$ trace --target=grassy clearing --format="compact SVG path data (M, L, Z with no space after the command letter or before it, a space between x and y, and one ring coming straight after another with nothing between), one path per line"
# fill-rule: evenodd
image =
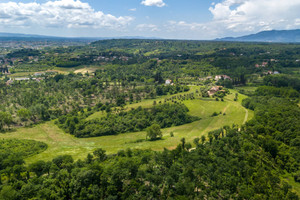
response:
M50 160L59 155L67 154L71 155L76 159L83 159L96 148L103 148L109 153L117 153L120 149L133 148L161 150L165 147L170 149L175 148L180 141L181 138L185 137L187 142L191 142L195 138L206 134L210 131L225 125L239 124L240 126L244 121L253 117L253 112L248 110L248 115L246 115L246 109L242 107L240 103L245 96L240 94L239 95L239 101L233 101L236 91L231 90L232 93L226 97L224 102L212 100L213 99L203 100L199 98L194 100L187 100L182 102L190 109L189 114L200 117L201 120L180 126L168 128L162 130L163 135L163 139L161 140L151 142L149 141L145 141L138 143L134 142L145 138L146 133L144 132L126 133L113 136L105 136L93 138L77 138L65 133L54 124L54 122L49 122L38 125L32 128L21 128L14 132L0 135L0 138L6 138L31 139L44 142L48 145L48 149L42 153L29 158L25 161L29 163L39 160ZM138 106L149 107L153 105L153 100L144 100L143 102L127 105L127 109L138 107ZM102 111L90 116L91 119L103 116ZM213 112L219 112L226 113L226 115L221 114L215 117L211 117ZM166 98L166 96L156 99L157 102ZM174 132L174 137L170 137L170 132ZM190 92L195 91L196 87L192 87Z
M83 74L88 73L92 73L96 71L98 69L100 69L100 67L94 66L88 66L90 67L86 67L79 69L75 70L74 73L82 73Z

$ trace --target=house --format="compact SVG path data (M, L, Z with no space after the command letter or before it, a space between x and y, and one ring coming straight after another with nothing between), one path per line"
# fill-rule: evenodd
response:
M13 83L13 79L12 81L11 79L7 81L6 84L8 86L9 86Z
M272 75L274 73L271 71L266 71L268 72L263 72L264 75Z
M46 73L40 72L36 72L35 74L34 72L34 76L41 76L45 74Z
M232 80L231 79L229 76L225 75L219 75L215 76L215 78L216 82L217 81L221 79L225 79L224 80L228 79Z
M165 82L166 85L171 85L172 81L173 80L167 79Z
M260 66L264 67L268 65L268 62L262 62L262 65Z
M30 80L30 78L15 78L16 81L21 81Z
M209 90L208 91L208 95L211 96L212 96L216 93L222 89L224 88L221 86L214 86Z

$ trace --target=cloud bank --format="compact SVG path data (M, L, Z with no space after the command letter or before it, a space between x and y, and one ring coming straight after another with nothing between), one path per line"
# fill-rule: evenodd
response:
M300 29L300 0L224 0L219 3L212 3L209 9L213 17L210 21L200 23L196 21L192 22L180 21L170 21L165 25L165 29L169 32L177 32L192 37L190 38L197 37L207 39L213 39L217 37L236 36L248 34L266 30L273 30Z
M31 3L18 3L12 2L4 3L0 3L0 25L8 27L27 27L38 26L46 28L52 27L63 28L107 28L116 29L128 25L134 18L127 16L123 16L117 17L109 14L105 14L100 11L95 11L88 3L84 3L79 0L57 0L55 1L49 1L45 3L40 4L35 2Z
M237 32L256 31L276 29L290 29L299 27L299 21L296 20L300 18L300 0L224 0L220 3L215 4L211 7L209 9L213 16L213 23L223 24L223 28L233 31Z

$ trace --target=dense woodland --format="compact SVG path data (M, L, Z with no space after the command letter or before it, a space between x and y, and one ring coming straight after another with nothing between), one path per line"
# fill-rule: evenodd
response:
M100 119L86 120L85 115L76 115L76 113L71 114L66 116L62 116L58 118L58 122L59 126L68 133L75 135L77 137L92 137L108 135L113 135L121 133L141 131L154 124L158 124L162 128L181 125L192 122L199 119L196 117L189 116L187 113L189 109L183 104L179 104L162 104L155 106L151 108L145 108L139 107L126 112L121 111L117 114L108 114L107 116Z
M7 134L21 126L29 126L51 120L67 134L71 134L77 137L97 137L143 131L147 132L146 138L153 142L163 139L160 129L189 123L197 120L201 123L201 119L188 114L188 109L181 101L188 99L192 100L196 97L212 102L223 101L225 96L230 93L228 89L243 86L251 86L257 89L251 91L236 89L249 96L241 102L244 107L254 111L254 118L242 125L235 125L220 127L199 138L194 138L193 143L186 142L186 138L178 138L178 147L161 151L125 149L115 154L106 154L105 149L97 148L83 160L75 160L69 155L61 155L49 161L38 161L28 164L23 160L47 149L47 144L30 140L0 140L0 199L8 200L21 199L190 199L283 199L299 200L299 193L289 183L300 184L300 110L299 106L300 88L299 70L300 66L300 46L296 44L277 44L155 40L103 40L85 46L49 47L37 50L27 49L9 50L0 61L13 75L0 74L0 121L0 133ZM16 74L46 70L65 70L65 73L44 73L38 76L28 75L29 80L13 80ZM149 98L154 104L150 107L138 107L127 110L126 105L137 103ZM94 73L72 73L83 66L97 67ZM222 90L209 97L207 92L215 86L223 86ZM100 118L88 119L95 111L103 114ZM223 74L231 78L215 80L214 76ZM197 87L196 93L190 93L188 84ZM288 182L283 177L287 174L293 179ZM165 84L166 79L171 79L173 84ZM233 102L238 103L238 93ZM165 101L157 101L157 97L161 97ZM9 84L9 77L13 83Z

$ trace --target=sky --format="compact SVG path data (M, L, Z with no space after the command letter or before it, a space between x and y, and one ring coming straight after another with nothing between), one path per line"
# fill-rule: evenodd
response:
M0 32L35 34L55 36L74 37L110 37L133 36L153 37L169 39L180 39L207 40L224 37L245 35L267 30L279 30L300 29L300 0L0 0Z

